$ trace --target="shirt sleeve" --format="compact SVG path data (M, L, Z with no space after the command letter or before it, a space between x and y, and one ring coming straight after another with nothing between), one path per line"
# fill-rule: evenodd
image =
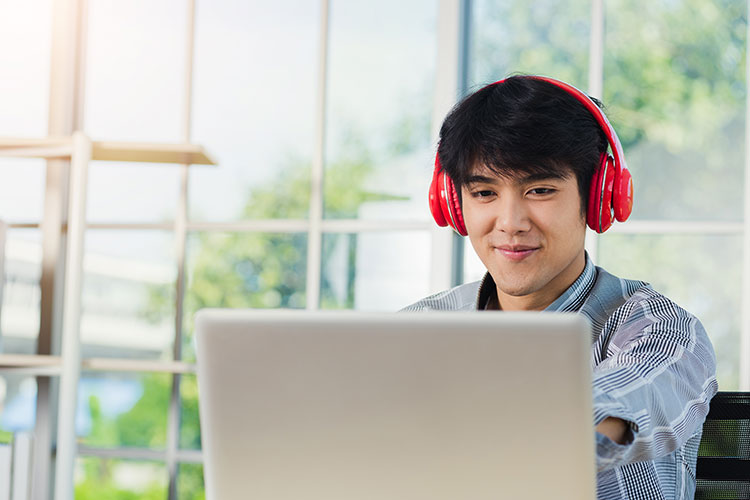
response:
M609 318L599 339L601 352L606 352L606 357L593 368L593 401L595 426L610 415L627 421L633 438L623 445L615 443L604 436L597 434L597 469L601 471L634 462L652 460L670 453L681 446L694 434L700 430L708 412L709 402L718 389L715 374L715 355L709 339L700 321L662 295L650 289L636 293Z

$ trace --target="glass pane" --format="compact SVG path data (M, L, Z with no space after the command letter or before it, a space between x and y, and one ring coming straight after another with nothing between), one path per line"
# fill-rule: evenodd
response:
M168 142L184 140L184 103L187 26L187 4L181 0L164 0L157 2L146 0L90 0L88 4L88 24L85 122L87 132L97 139L110 140Z
M192 340L192 328L193 316L197 310L206 307L251 308L305 308L306 258L307 235L303 233L295 234L263 233L218 233L208 232L189 234L187 244L187 286L185 302L183 358L187 360L194 359Z
M326 218L361 218L366 219L429 218L426 199L433 159L433 148L430 141L430 125L434 87L436 50L437 2L433 0L421 0L406 2L391 0L376 2L357 0L331 1L326 144L326 160L324 209Z
M563 80L585 90L587 86L591 2L587 0L546 0L530 2L523 0L474 0L472 14L472 28L470 48L469 88L474 89L478 86L496 81L512 73L541 74Z
M17 137L21 136L42 137L47 135L49 93L52 7L52 0L41 0L15 1L10 0L0 2L0 86L0 136Z
M464 249L463 278L463 282L466 283L481 280L488 271L474 250L468 237L463 239Z
M0 377L0 438L6 433L10 433L34 430L36 415L37 384L35 378L11 373L2 373ZM1 443L9 440L2 438Z
M174 220L179 195L181 168L177 165L162 165L135 163L94 162L90 164L87 196L87 221L94 222L160 223Z
M345 308L349 309L394 311L402 308L429 294L429 274L430 236L428 232L373 232L352 234L324 234L323 241L321 288L321 308L328 309Z
M0 219L9 222L36 222L42 219L44 201L45 181L45 161L37 159L0 158Z
M181 405L180 444L180 448L184 449L197 450L201 449L201 440L199 416L198 401L198 392L197 379L195 375L182 375L180 389L181 397Z
M6 234L4 272L4 283L2 297L2 309L0 309L0 353L31 354L36 352L36 344L39 332L41 290L40 286L42 253L40 231L35 229L9 229Z
M146 500L167 500L168 474L165 465L159 462L140 461L91 457L78 457L75 464L75 500L129 500L133 499Z
M84 372L80 378L76 423L76 431L82 444L98 447L135 447L157 449L164 449L166 441L167 417L171 391L171 375L159 373L139 374L101 374Z
M615 0L606 3L607 21L605 59L604 102L609 108L609 115L623 144L635 185L634 217L643 219L714 220L742 221L745 112L745 57L747 6L744 0L711 1L701 0Z
M721 390L736 390L739 383L739 345L740 341L742 236L712 235L626 235L612 234L601 237L598 256L600 265L608 271L623 278L638 279L651 283L654 289L666 295L701 320L713 343L717 356L717 374Z
M219 167L195 167L190 169L190 218L206 220L229 220L279 217L306 218L309 202L309 171L312 159L319 37L319 2L304 0L281 0L273 2L245 2L234 0L213 0L197 3L196 26L192 140L205 146L219 163Z
M108 230L88 230L85 239L84 272L82 291L81 335L84 357L112 356L122 358L159 359L171 358L174 334L176 262L174 256L174 241L171 233L158 231Z
M203 473L203 466L200 464L179 464L178 470L177 487L177 500L205 500L204 482Z

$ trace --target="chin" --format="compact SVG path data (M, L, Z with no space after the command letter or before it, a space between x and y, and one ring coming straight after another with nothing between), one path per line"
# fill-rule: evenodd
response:
M502 283L500 287L499 287L502 292L510 296L519 297L527 295L537 290L531 285L527 283L519 284L512 284Z

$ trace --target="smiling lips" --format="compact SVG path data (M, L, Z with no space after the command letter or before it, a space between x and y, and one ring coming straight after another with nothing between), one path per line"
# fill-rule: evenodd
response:
M522 261L539 249L539 247L524 245L502 245L495 247L495 250L499 251L504 257L512 261Z

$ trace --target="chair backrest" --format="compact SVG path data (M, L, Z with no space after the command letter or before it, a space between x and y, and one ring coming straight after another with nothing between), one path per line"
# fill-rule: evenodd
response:
M720 392L710 401L710 410L703 428L703 433L699 448L696 473L697 480L695 500L701 500L750 498L750 392Z

